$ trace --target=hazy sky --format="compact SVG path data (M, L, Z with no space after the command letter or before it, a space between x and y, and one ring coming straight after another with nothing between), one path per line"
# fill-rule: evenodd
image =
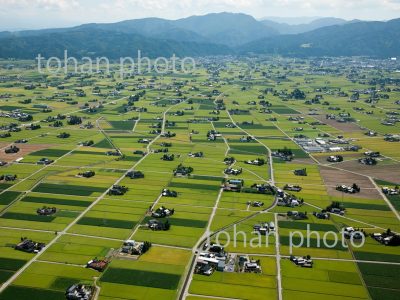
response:
M0 29L7 29L61 27L93 22L111 22L129 19L148 17L159 17L171 19L175 19L192 15L199 15L214 12L241 12L250 14L257 18L268 16L295 17L304 16L331 16L349 19L371 19L378 20L400 18L400 0L0 0Z

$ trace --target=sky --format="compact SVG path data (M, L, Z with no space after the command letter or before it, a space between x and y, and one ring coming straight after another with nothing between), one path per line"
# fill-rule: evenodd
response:
M158 17L170 19L176 19L193 15L201 15L213 12L239 12L249 14L259 19L268 16L291 17L308 17L312 16L331 17L338 17L350 20L354 19L371 20L386 20L400 17L400 0L0 0L0 30L31 29L44 28L65 27L94 22L106 23L124 20L151 17Z

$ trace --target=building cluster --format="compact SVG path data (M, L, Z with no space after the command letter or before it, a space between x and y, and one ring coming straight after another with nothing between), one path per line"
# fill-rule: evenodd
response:
M354 183L354 184L350 186L344 185L338 185L336 186L336 190L344 193L355 194L353 193L358 193L362 190L361 189L358 185Z
M327 206L326 210L322 210L322 213L326 213L326 212L335 214L343 216L345 213L345 209L342 203L333 201L329 206Z
M135 179L144 178L144 173L140 171L128 171L126 175L126 177L127 177L131 179Z
M188 156L192 158L200 158L204 157L204 153L202 152L197 152L193 153L189 153Z
M90 300L94 294L94 287L81 284L75 284L71 286L66 290L65 295L67 300Z
M175 155L173 154L164 154L160 159L164 161L174 161L175 157Z
M400 188L397 186L393 188L386 187L382 187L382 192L386 195L392 196L399 195L400 193Z
M211 130L207 132L207 140L210 141L216 141L217 139L217 137L221 137L221 135L218 131L214 130Z
M45 243L37 242L31 240L25 237L26 238L21 238L21 241L15 247L15 249L21 251L29 253L38 253L45 247Z
M154 218L163 218L168 217L173 215L175 211L174 209L169 209L163 206L159 207L161 208L156 209L156 210L151 212L151 216Z
M97 271L102 272L106 269L109 263L109 261L104 259L104 260L99 259L95 258L96 259L91 260L86 264L86 268L89 268Z
M19 152L20 150L17 146L13 145L10 145L12 146L6 148L4 151L6 154L14 154Z
M284 149L280 149L271 153L272 157L277 158L284 161L291 161L294 157L294 155L291 149L285 148Z
M27 121L31 120L32 116L30 114L22 112L20 109L18 109L10 112L0 111L0 117L9 118L15 119L24 122L22 121Z
M294 140L303 150L309 153L337 152L352 151L357 151L361 148L355 145L351 145L349 140L339 137L335 139L329 139L319 138L313 139L303 136L299 137L296 137Z
M114 185L109 189L108 194L109 195L115 195L120 196L125 194L129 189L128 187L119 185Z
M302 205L304 201L301 199L299 199L295 196L284 191L280 189L277 189L276 196L277 205L279 206L294 207L300 206Z
M242 168L238 169L233 168L229 167L224 170L224 174L228 175L232 175L236 176L241 174L242 172Z
M291 255L290 257L290 261L292 261L295 265L306 268L312 268L313 266L313 261L310 256L308 256L300 257Z
M126 240L121 248L119 252L120 255L125 256L129 255L130 256L139 256L145 253L150 249L152 245L151 243L146 241L144 242L140 242L132 240Z
M389 229L385 232L381 233L372 233L371 236L374 239L378 242L384 245L389 246L400 246L400 235L393 232Z
M164 197L174 197L174 198L178 196L178 193L175 191L167 189L163 189L161 195Z
M287 217L293 220L307 220L308 218L307 212L292 211L288 211L287 213Z
M37 163L39 165L49 165L53 163L54 161L54 160L47 158L42 158L38 160Z
M342 155L332 155L334 156L329 156L327 159L328 162L335 163L342 162L344 159Z
M274 222L271 221L271 222L268 223L268 222L257 224L256 223L253 227L253 232L257 232L262 235L266 235L271 232L275 232L275 226Z
M15 174L3 174L5 175L0 175L0 181L11 182L16 180L17 179L17 175Z
M352 227L347 227L343 228L343 234L346 239L350 239L359 240L363 238L365 236L364 233L357 229L357 230Z
M265 164L265 160L261 158L258 158L254 160L247 160L246 159L245 164L260 166L261 166Z
M182 164L179 164L176 169L173 170L173 172L174 176L181 177L185 176L189 176L194 170L193 168L189 166L187 167Z
M148 228L154 231L167 231L169 230L171 225L168 219L165 221L164 221L157 219L150 219L147 223Z
M93 171L84 171L86 172L82 172L78 173L78 177L89 178L90 178L95 176L95 172Z
M220 246L215 244L211 244L210 246L206 244L203 248L204 251L200 253L197 259L194 272L198 274L209 276L213 274L215 271L220 272L224 272L231 273L235 272L242 273L244 272L249 273L262 273L261 264L260 260L256 260L252 259L247 255L242 255L230 254L224 251L224 248Z
M57 208L55 207L49 207L45 206L41 208L38 208L37 210L37 214L43 216L49 216L53 215L57 212Z
M296 185L286 184L283 188L283 190L285 190L293 192L300 192L302 189L302 187L298 185Z

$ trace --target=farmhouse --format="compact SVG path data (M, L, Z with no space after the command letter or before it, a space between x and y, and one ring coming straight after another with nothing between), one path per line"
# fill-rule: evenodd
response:
M294 175L299 176L307 176L307 172L306 168L304 168L302 169L294 170Z
M260 201L249 201L248 200L247 205L251 205L253 207L260 207L264 206L264 202Z
M227 165L231 165L235 163L236 161L234 157L228 157L224 158L224 163Z
M123 195L128 191L128 187L124 186L117 185L113 185L112 188L109 189L108 194L109 195Z
M242 169L241 168L239 169L227 168L224 170L224 174L229 175L234 175L236 176L241 174L242 173Z
M154 218L162 218L172 216L174 213L174 209L168 209L163 206L162 206L156 210L152 212L151 216Z
M135 179L144 178L144 174L140 171L129 171L128 173L127 171L126 177L130 178L131 179Z
M67 300L91 300L94 293L94 288L90 286L86 286L82 284L75 284L71 286L66 290L65 295Z
M342 203L338 202L332 202L332 204L328 206L327 205L326 211L331 213L336 214L343 216L345 213L345 209ZM325 212L324 210L321 212Z
M245 143L249 142L254 141L254 138L250 136L245 136L240 138L240 142L247 142Z
M40 165L49 165L53 163L54 161L54 160L47 158L41 158L38 162L37 160L37 164Z
M14 154L19 152L20 150L17 146L13 145L5 149L5 153L8 154Z
M245 161L245 164L260 166L264 165L265 164L265 160L261 158L258 158L254 160L249 160Z
M249 273L261 273L261 269L260 260L252 260L244 262L244 272Z
M204 157L204 156L203 152L198 152L194 153L189 153L188 156L192 158L200 158Z
M244 181L241 179L228 179L230 180L225 180L225 181L222 185L223 190L225 191L240 192L244 184Z
M286 184L283 189L286 190L295 192L299 192L303 189L300 186L296 185L292 185Z
M262 235L267 235L267 234L269 231L269 227L268 223L263 223L261 224L255 224L253 227L254 232L257 232Z
M86 172L78 173L78 177L89 178L93 177L95 176L95 172L93 171L84 171Z
M105 260L99 260L96 258L92 260L91 260L87 263L86 268L90 268L100 272L103 272L105 270L109 263L109 261Z
M400 246L400 235L398 234L393 233L389 228L386 232L380 233L373 233L372 232L371 237L380 243L387 246Z
M204 275L208 276L212 275L215 269L214 268L212 265L213 264L210 264L209 260L202 259L198 259L196 263L196 264L194 272L196 274ZM215 263L218 264L218 262L216 259L215 262L213 261L210 263Z
M330 219L330 214L326 212L313 212L313 214L316 218L321 219Z
M21 242L15 246L15 249L21 251L29 253L39 253L45 246L45 244L43 243L33 241L27 238L21 238Z
M15 181L17 179L17 175L5 174L7 175L0 175L0 181L4 181L9 182Z
M175 157L175 155L173 154L164 154L161 158L161 160L166 161L173 161Z
M353 239L357 240L358 239L362 239L364 237L363 233L358 230L356 230L352 227L345 227L343 230L344 237L347 239Z
M358 162L365 165L369 165L370 166L375 165L377 164L377 160L375 158L369 157L364 157L366 158L361 158L357 161L360 161Z
M277 189L276 194L277 205L279 206L283 206L290 207L300 206L303 204L303 200L298 199L293 195L287 193L280 189Z
M59 134L58 133L57 138L65 139L70 137L70 134L65 132Z
M360 187L356 184L355 183L351 186L344 185L340 185L336 186L336 190L342 192L351 194L358 193L361 191Z
M368 151L363 153L365 154L364 155L368 157L376 158L381 156L380 152Z
M108 156L122 156L122 153L118 150L114 150L116 151L107 151L106 154Z
M258 184L254 183L250 188L243 188L242 191L248 193L266 194L273 195L275 194L275 188L268 184Z
M339 155L334 155L336 156L329 156L327 159L328 162L342 162L344 160L343 156Z
M307 212L301 213L303 212L293 211L288 211L287 214L288 217L294 220L304 220L308 219Z
M48 207L44 206L44 207L37 209L37 214L40 215L45 216L49 216L55 214L57 211L58 210L54 207L50 207L52 208Z
M167 231L169 230L171 225L170 224L168 220L165 221L167 222L163 222L159 220L154 219L150 219L147 224L149 229L153 230L154 231Z
M177 193L178 192L174 191L167 189L163 189L161 195L164 197L177 197Z
M400 190L398 186L397 186L394 188L382 187L382 192L386 195L392 196L394 195L398 195L400 194Z
M126 241L125 241L121 249L120 250L120 254L125 255L141 255L148 251L151 247L152 245L151 243L146 241L144 242L137 242L133 240L128 240Z
M313 262L310 256L298 257L291 255L290 257L290 261L291 261L294 263L298 266L308 268L312 268L313 266Z
M175 176L181 177L184 176L188 176L193 172L193 168L191 167L186 167L182 164L179 164L177 168L173 170L174 177Z

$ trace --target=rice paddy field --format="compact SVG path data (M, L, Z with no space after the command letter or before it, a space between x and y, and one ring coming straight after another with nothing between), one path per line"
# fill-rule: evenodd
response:
M396 139L400 134L400 74L394 62L339 59L321 64L316 60L293 60L271 57L255 59L204 58L190 74L132 74L123 79L101 74L37 74L32 61L15 61L10 69L8 61L0 61L0 179L0 299L65 299L65 292L71 285L81 283L94 287L92 299L110 300L139 299L253 299L324 299L328 300L399 299L400 254L398 245L384 245L370 236L375 233L400 234L400 196L382 193L385 187L398 191L400 183L400 144ZM208 276L195 273L196 262L208 243L221 244L230 259L246 257L260 265L260 272L244 272L236 265L230 269L215 270ZM120 250L126 240L151 243L151 248L139 257L119 255ZM152 230L149 224L154 218L151 213L162 207L175 210L173 214L161 219L168 224L168 230ZM286 185L301 186L301 191L289 192L300 202L292 207L280 204L278 194ZM14 247L25 239L46 244L38 253L19 252ZM341 147L338 151L313 151L306 147L319 138ZM342 230L348 226L364 233L365 243L353 242L343 237ZM324 218L317 217L333 203L339 203L344 212ZM85 267L92 259L107 259L108 266L101 272ZM290 260L291 255L312 258L312 268L301 267ZM379 152L375 165L366 165L359 162L367 151ZM254 232L257 226L271 223L275 226L270 236L259 236ZM357 184L361 190L357 193L338 192L336 186ZM227 190L225 183L238 179L241 183L240 192ZM292 160L283 160L273 153L290 149ZM180 166L193 168L190 174L176 174ZM133 179L125 175L138 170L145 176ZM343 161L329 162L327 157L341 154ZM126 187L122 194L110 192L116 185ZM50 215L39 214L40 209L53 209ZM304 219L292 218L293 212L303 214ZM239 175L227 174L227 168L237 170ZM13 145L19 149L14 153L6 153ZM298 170L306 170L306 176L295 175ZM359 147L353 151L345 151L348 145ZM273 192L261 192L264 186L272 188ZM29 115L31 120L20 119L21 114ZM396 120L392 125L384 124L387 119ZM166 195L165 190L175 192L174 196ZM113 72L118 72L118 65L112 65ZM229 165L223 161L227 158L233 159ZM352 117L345 121L338 120L344 116ZM263 159L263 164L251 163Z

